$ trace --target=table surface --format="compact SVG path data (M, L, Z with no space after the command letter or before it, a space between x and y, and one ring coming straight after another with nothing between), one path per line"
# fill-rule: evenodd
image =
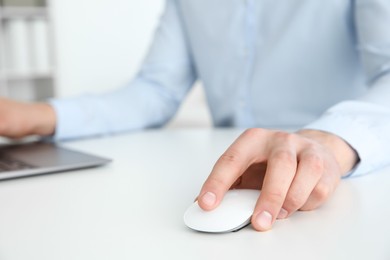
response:
M85 140L65 143L64 146L112 158L113 162L107 166L71 172L0 182L0 260L37 259L41 260L66 259L236 259L390 259L390 168L362 177L343 180L331 200L318 210L310 212L298 212L289 219L277 221L273 230L263 233L256 232L249 226L239 232L224 234L207 234L191 231L183 225L183 214L195 197L217 158L239 134L240 130L156 130L123 135L106 138Z

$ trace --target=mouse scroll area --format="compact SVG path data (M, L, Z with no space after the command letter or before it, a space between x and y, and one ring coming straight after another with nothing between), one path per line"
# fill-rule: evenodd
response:
M211 233L222 233L238 231L249 224L256 203L260 194L259 190L236 189L228 191L219 206L215 209L211 211L205 211L201 209L197 202L193 203L187 210L184 215L184 223L190 228L197 231Z

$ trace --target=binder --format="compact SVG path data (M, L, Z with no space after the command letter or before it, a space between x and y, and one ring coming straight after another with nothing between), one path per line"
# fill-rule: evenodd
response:
M38 18L36 18L30 22L31 38L31 44L32 60L31 67L32 65L32 70L41 73L46 73L50 72L51 67L50 60L50 51L49 44L48 27L47 20Z
M29 6L44 6L46 5L46 1L44 0L0 0L1 1L0 3L5 6L20 6L24 7Z
M30 46L28 38L29 33L28 28L28 23L25 19L16 18L8 21L5 25L6 46L7 50L6 57L6 69L13 72L14 71L22 73L31 70L30 50Z

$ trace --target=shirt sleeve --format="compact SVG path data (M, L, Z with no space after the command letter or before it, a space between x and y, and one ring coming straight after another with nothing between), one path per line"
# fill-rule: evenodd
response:
M167 122L175 113L183 99L196 79L196 75L187 41L175 0L167 0L164 12L148 53L139 72L131 83L121 88L111 92L98 95L85 95L77 97L64 99L54 99L49 101L56 111L57 117L57 125L54 139L69 139L111 134L120 132L160 126Z
M326 131L337 135L342 138L352 146L357 152L360 158L360 162L351 173L354 176L366 174L390 164L390 49L390 1L386 0L355 0L355 14L354 14L358 40L358 48L360 52L362 61L367 78L367 83L369 87L367 94L356 100L345 101L329 109L324 115L314 122L304 128Z

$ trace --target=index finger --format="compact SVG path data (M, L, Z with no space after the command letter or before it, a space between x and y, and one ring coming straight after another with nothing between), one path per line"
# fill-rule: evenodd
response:
M256 162L260 162L265 160L264 151L261 151L264 149L267 138L268 130L256 129L248 129L241 135L236 140L217 161L211 173L204 184L199 195L199 199L198 202L200 207L205 210L211 210L215 208L219 205L225 194L234 183L245 171L249 166Z

